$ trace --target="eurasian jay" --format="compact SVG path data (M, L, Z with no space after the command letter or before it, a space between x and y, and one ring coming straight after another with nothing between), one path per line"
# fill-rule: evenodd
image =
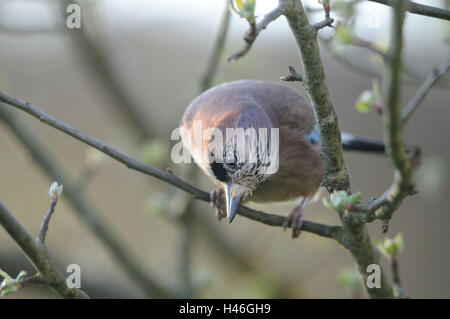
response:
M183 143L199 166L220 188L211 192L211 203L216 211L216 216L220 219L227 216L230 223L233 219L240 204L246 202L258 202L262 203L286 201L302 198L301 203L286 217L283 227L292 227L292 237L298 237L306 204L318 191L324 175L324 168L321 158L321 148L320 137L312 108L308 100L292 87L280 83L249 80L241 80L222 84L208 90L193 100L186 110L180 125L180 132ZM344 149L384 153L384 143L356 137L343 132L342 141ZM238 145L236 136L227 134L229 128L255 129L256 135L245 135L243 145ZM269 130L278 128L277 144L271 148L269 144L273 136L267 132L264 143L251 141L260 136L259 131L263 128ZM208 130L222 133L224 137L219 143L222 148L211 149L212 139L205 138L205 134ZM272 151L271 155L276 154L278 170L268 174L268 165L275 164L262 153ZM249 156L241 156L243 151L248 151L251 145L256 146L256 156L251 161ZM195 134L200 134L202 138L200 142L195 142ZM200 131L194 128L194 123L201 123ZM267 147L261 147L265 142Z

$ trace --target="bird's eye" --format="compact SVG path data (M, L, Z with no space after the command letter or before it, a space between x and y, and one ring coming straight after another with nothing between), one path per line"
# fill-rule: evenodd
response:
M229 162L231 163L227 163L227 166L232 169L235 169L236 167L236 163L234 162Z

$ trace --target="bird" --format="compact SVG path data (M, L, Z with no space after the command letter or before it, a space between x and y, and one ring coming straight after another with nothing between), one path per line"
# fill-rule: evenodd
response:
M284 229L291 227L293 238L299 237L305 209L309 200L318 192L324 176L324 165L321 158L321 148L320 135L311 104L299 91L292 87L281 83L255 80L239 80L220 84L207 90L195 98L186 109L179 126L182 143L197 164L218 187L210 192L211 205L214 207L218 220L227 217L229 224L233 221L239 206L249 202L264 203L285 202L301 198L300 204L287 215L283 224ZM343 149L384 154L386 148L382 142L360 137L347 133L342 133L342 141ZM240 141L237 133L246 130L257 133L245 135ZM261 129L273 131L277 134L261 134ZM230 129L235 131L230 137L226 134ZM244 154L253 151L253 157Z

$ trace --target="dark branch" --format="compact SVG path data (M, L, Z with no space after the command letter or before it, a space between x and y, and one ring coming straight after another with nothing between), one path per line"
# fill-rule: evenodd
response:
M412 114L417 108L424 99L427 94L433 86L450 68L450 55L444 62L430 73L419 89L414 96L408 103L404 108L402 112L402 121L404 125L407 122Z
M416 3L412 1L407 1L405 9L410 13L422 15L446 20L450 21L450 11L442 8L438 8L426 5ZM367 0L374 2L382 4L389 6L394 7L398 0Z
M244 48L235 54L229 57L227 61L229 62L234 61L244 56L251 48L253 44L260 32L266 28L272 21L274 21L281 16L283 9L283 5L279 4L275 9L270 12L264 17L262 21L257 24L254 22L250 24L250 28L247 32L244 37L245 44Z
M211 87L213 79L215 75L219 61L222 55L225 42L228 31L230 18L231 14L227 4L225 6L224 10L219 26L218 31L213 48L208 61L207 67L201 82L201 90L202 92Z

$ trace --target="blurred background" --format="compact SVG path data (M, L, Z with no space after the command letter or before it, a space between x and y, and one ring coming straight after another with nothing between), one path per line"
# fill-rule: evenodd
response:
M12 107L0 104L0 199L31 234L36 235L49 204L48 189L54 179L23 142L31 142L51 162L50 170L59 170L76 191L64 194L51 221L47 242L51 257L64 273L67 264L80 264L83 289L93 298L143 298L157 295L146 290L102 240L86 224L82 212L94 213L144 272L162 285L186 295L202 298L348 298L365 296L352 282L354 266L350 254L335 242L305 232L295 241L288 232L239 217L231 224L217 221L209 204L198 201L191 202L188 196L158 180L131 170ZM82 11L82 29L65 28L67 1L0 0L0 89L29 102L56 118L150 165L163 169L170 167L176 175L195 181L203 190L210 191L214 186L195 169L174 164L170 159L170 134L177 126L185 109L192 99L208 86L205 75L213 75L209 66L217 37L226 20L224 0L164 1L126 0L79 1ZM419 194L406 200L390 222L389 238L402 233L406 246L399 257L400 273L406 295L416 298L450 298L450 232L449 163L450 77L448 73L430 92L405 129L405 144L421 146L422 164L415 177ZM334 29L320 31L321 52L331 95L343 130L366 137L382 138L381 117L374 111L359 113L354 106L361 93L372 88L374 80L380 79L382 64L367 49L336 45L332 39ZM227 63L226 58L241 49L247 22L231 13L223 50L211 85L238 79L278 80L292 64L300 74L302 70L295 42L284 18L280 18L261 33L248 54L237 62ZM450 55L450 27L447 21L407 14L405 30L403 105L411 98L428 74ZM354 191L361 191L364 201L381 194L392 182L392 170L387 158L349 153L345 157ZM353 7L353 27L358 36L386 49L389 38L390 8L362 0ZM0 268L15 276L22 268L32 274L32 266L3 228L0 232ZM338 216L323 206L321 199L307 208L306 219L329 224L339 224ZM53 298L58 297L47 288L28 287L8 298ZM276 6L276 0L255 0L258 19ZM324 13L316 1L304 1L312 21L320 20ZM286 214L296 203L254 207L273 213ZM368 225L373 239L384 239L379 222ZM449 9L449 1L417 1ZM348 21L347 11L332 11L333 17ZM304 92L302 85L295 83L294 87ZM386 271L391 276L387 262L383 260Z

